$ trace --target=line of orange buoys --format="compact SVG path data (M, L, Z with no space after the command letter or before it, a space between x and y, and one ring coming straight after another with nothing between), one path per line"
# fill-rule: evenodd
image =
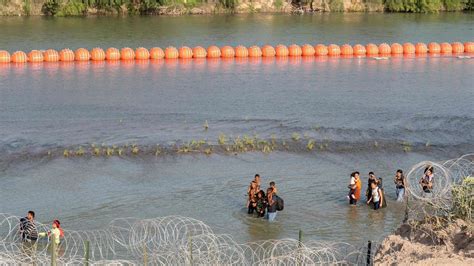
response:
M294 44L287 46L280 44L274 47L269 45L247 47L240 45L236 47L228 46L218 47L213 45L206 48L199 46L192 48L185 46L178 48L170 46L164 49L157 47L149 49L141 47L134 49L127 47L119 49L111 47L104 51L102 48L94 48L90 51L84 48L80 48L74 51L69 49L65 49L58 51L52 49L44 50L33 50L28 53L21 51L17 51L11 54L8 51L0 50L0 63L53 62L90 61L140 60L169 59L214 58L273 57L283 57L290 56L294 57L305 56L386 56L404 54L451 54L474 53L474 42L467 42L463 43L457 42L449 43L445 42L441 43L432 42L428 44L422 43L413 44L408 42L403 44L397 43L390 44L384 43L378 45L371 43L366 45L356 44L352 46L348 44L339 45L333 44L326 45L322 44L312 45L308 44L300 45Z

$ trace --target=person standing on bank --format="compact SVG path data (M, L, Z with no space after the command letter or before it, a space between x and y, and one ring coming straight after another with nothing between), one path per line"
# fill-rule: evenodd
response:
M406 181L406 179L401 169L398 169L394 178L394 182L396 186L396 192L397 200L398 202L402 202L404 200Z
M277 206L276 197L273 192L273 188L268 188L267 191L267 213L269 222L271 222L275 220L277 212Z

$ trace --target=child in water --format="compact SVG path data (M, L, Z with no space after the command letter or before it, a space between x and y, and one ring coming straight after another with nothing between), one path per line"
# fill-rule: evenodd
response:
M371 194L369 200L368 199L367 204L371 204L369 203L372 202L374 206L374 210L377 210L382 206L383 202L383 196L381 190L375 182L374 182L370 184L371 192Z
M276 185L274 181L271 181L269 184L270 188L274 189L273 190L273 194L277 194L277 190Z
M51 241L54 241L56 245L59 245L60 243L61 238L65 237L64 236L64 233L61 227L60 226L60 221L58 220L54 220L52 225L52 229L50 231L46 232L39 233L40 238L41 237L45 237L47 236L51 238Z

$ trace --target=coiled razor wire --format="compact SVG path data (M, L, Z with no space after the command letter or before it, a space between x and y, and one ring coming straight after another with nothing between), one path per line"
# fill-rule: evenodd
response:
M367 254L365 247L358 248L346 243L333 243L317 241L307 241L303 242L293 239L268 240L241 244L237 244L230 235L215 234L209 226L196 219L179 216L169 216L150 219L122 218L113 220L106 229L91 231L74 231L66 230L57 251L57 263L61 265L74 265L88 263L92 265L141 265L145 263L154 264L189 265L193 264L208 265L246 265L331 264L360 264L366 262ZM417 204L410 204L410 212L424 214L438 210L446 210L450 208L451 190L452 186L461 182L465 177L474 175L474 154L469 154L456 159L441 163L426 161L414 165L407 175L407 194ZM49 238L39 239L33 253L24 247L29 243L22 242L19 232L19 217L0 213L0 265L9 264L28 264L35 263L41 265L50 264L52 255ZM426 165L433 166L435 175L432 194L426 196L418 182ZM37 223L38 232L47 232L48 225Z

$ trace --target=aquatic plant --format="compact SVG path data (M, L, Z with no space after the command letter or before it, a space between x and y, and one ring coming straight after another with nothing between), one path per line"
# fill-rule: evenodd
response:
M292 134L292 139L295 141L299 141L301 137L300 138L300 134L295 132L295 133Z
M204 129L206 132L209 128L209 123L207 123L207 119L205 123L204 121Z
M221 145L226 145L227 141L228 141L226 135L222 133L220 135L219 133L218 140L218 144Z
M311 139L310 139L307 144L306 146L307 150L311 151L312 150L313 150L316 143L315 144L315 140Z

